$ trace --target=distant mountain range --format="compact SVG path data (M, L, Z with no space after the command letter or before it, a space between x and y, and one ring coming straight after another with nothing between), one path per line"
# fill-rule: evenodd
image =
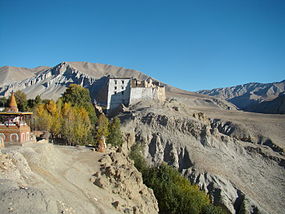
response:
M285 106L284 102L285 98L285 80L280 82L268 83L251 83L229 87L223 88L218 88L210 90L202 90L197 92L201 94L217 97L224 99L234 104L240 109L247 111L257 112L264 113L278 113L285 114Z

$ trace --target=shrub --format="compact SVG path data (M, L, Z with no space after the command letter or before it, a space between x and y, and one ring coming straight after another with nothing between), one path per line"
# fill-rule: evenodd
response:
M172 167L164 164L154 167L150 168L147 173L143 176L146 184L153 189L159 205L160 213L175 213L179 214L190 213L197 214L201 212L203 207L210 203L209 197L203 192L199 190L198 186L191 184L187 179L180 175L178 171Z
M202 212L202 214L224 214L225 212L221 207L215 206L212 204L208 204L208 205L203 207Z
M144 184L153 189L156 198L158 202L159 209L159 213L164 214L197 214L201 213L206 214L220 214L225 213L222 209L211 204L209 197L205 192L201 191L197 185L193 185L174 168L166 164L162 164L157 166L149 167L143 157L142 153L143 145L138 143L131 147L131 151L129 156L134 162L136 168L143 174L143 178Z
M131 147L131 151L129 155L130 159L132 159L134 162L135 167L141 172L144 174L144 173L148 168L148 166L145 159L144 158L142 154L143 147L142 144L138 143L136 143Z

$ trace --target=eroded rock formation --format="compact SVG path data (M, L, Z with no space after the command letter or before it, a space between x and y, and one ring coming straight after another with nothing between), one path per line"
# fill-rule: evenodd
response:
M224 206L232 213L237 213L245 211L245 213L281 213L284 211L285 207L282 202L285 198L284 191L285 176L284 165L285 158L283 148L258 131L253 132L245 125L231 121L226 121L216 118L210 118L205 114L201 112L193 111L188 107L178 102L167 102L163 105L147 105L138 112L135 107L121 117L124 122L124 131L130 135L136 136L132 143L141 143L145 146L144 154L150 163L159 163L163 161L176 167L184 176L188 177L190 181L197 184L204 190L211 195L213 201Z

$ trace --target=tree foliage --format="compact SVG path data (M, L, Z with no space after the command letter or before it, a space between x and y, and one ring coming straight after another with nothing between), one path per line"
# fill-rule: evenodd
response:
M149 167L142 155L143 145L138 143L132 147L129 157L134 160L135 165L138 170L142 173L144 182L148 187L152 188L156 197L158 201L159 209L159 213L164 214L197 214L201 213L206 214L224 214L225 212L219 207L214 206L210 202L209 196L205 192L201 191L197 185L193 185L174 168L165 164L162 164L157 166Z
M97 130L96 133L96 139L99 140L102 136L107 137L109 134L109 122L108 118L103 114L100 114L98 118L96 129Z
M121 146L123 144L123 140L122 135L120 128L120 119L117 117L116 117L110 122L109 127L109 131L110 133L108 137L107 142L108 143L114 146Z
M90 94L88 89L82 87L82 86L75 84L70 84L69 86L64 93L62 97L62 101L65 103L71 103L73 107L74 106L77 106L85 108L89 115L91 121L95 126L97 119L96 113L91 100Z
M130 159L132 159L134 162L135 167L143 174L145 174L149 167L146 161L143 156L142 151L144 150L144 146L140 143L136 143L131 147L131 151L129 155Z
M37 121L36 123L39 130L45 130L50 132L54 138L60 137L64 139L71 145L78 145L78 144L82 145L86 143L91 134L91 130L92 126L89 118L88 113L83 107L73 106L69 103L64 103L60 100L56 103L52 100L45 104L41 104L37 105L36 110L35 117Z
M110 123L108 118L103 114L99 115L98 120L97 118L94 107L91 102L89 91L81 86L75 84L71 84L61 98L59 98L56 103L52 100L42 100L39 95L33 100L29 100L29 106L35 113L35 119L36 129L48 131L51 133L52 138L63 140L71 145L79 145L89 144L96 145L103 135L107 140L108 143L117 146L121 146L123 142L122 135L120 128L120 122L119 118L115 118Z
M172 213L179 214L190 213L197 214L202 212L202 208L210 203L210 199L204 192L200 191L197 185L192 185L187 179L180 175L178 171L171 167L165 164L150 168L144 175L144 181L149 187L153 189L159 204L160 213Z
M19 111L27 111L28 103L27 99L27 95L23 92L19 90L17 91L16 91L14 95L15 95L15 97ZM11 97L11 95L9 99L10 101Z
M52 100L45 104L38 104L35 110L35 117L37 126L36 128L40 130L42 130L49 131L52 135L53 137L58 136L61 130L62 117L61 116L61 110L53 100Z
M28 99L27 103L28 107L28 111L29 110L33 111L36 106L42 103L42 99L41 99L40 95L38 95L34 98L36 99Z
M70 145L82 145L86 144L87 140L91 133L91 127L92 129L90 118L89 120L88 112L82 107L77 107L79 106L72 107L71 103L64 103L62 113L63 117L62 132L63 136L67 141Z
M8 101L6 97L1 97L0 100L0 106L3 107L7 107L7 103Z
M202 214L224 214L227 212L223 210L224 209L218 206L214 206L213 204L209 204L209 205L203 207L202 212Z

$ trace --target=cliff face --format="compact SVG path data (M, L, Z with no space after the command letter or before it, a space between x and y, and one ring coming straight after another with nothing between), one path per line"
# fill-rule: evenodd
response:
M75 147L56 146L46 143L39 144L27 145L23 147L11 147L0 150L0 213L17 213L22 214L26 213L37 214L57 214L65 213L69 214L82 213L90 214L129 213L133 214L138 213L142 214L147 213L153 214L158 213L158 208L156 200L152 191L143 185L141 175L136 169L133 164L123 153L110 150L104 154L95 152L83 147L73 148Z
M281 135L277 138L270 138L270 134L259 132L264 127L252 128L250 125L225 119L222 115L226 113L224 111L220 116L217 110L213 110L215 116L205 114L201 112L193 110L187 105L177 101L171 100L162 105L154 104L141 104L130 109L130 111L123 114L121 118L124 122L123 131L133 136L132 143L141 143L145 145L145 157L152 163L159 163L164 161L171 165L175 166L179 171L191 181L198 184L204 190L212 196L213 201L223 204L233 214L245 209L249 213L254 213L258 210L262 213L282 213L285 208L283 201L285 197L284 193L285 173L284 169L285 165L284 146ZM276 126L271 129L278 128L284 131L285 124L282 122L285 118L280 118L279 122L282 123L282 127ZM247 120L252 119L252 124L256 124L256 118L246 115ZM232 112L233 115L243 113L236 112Z

